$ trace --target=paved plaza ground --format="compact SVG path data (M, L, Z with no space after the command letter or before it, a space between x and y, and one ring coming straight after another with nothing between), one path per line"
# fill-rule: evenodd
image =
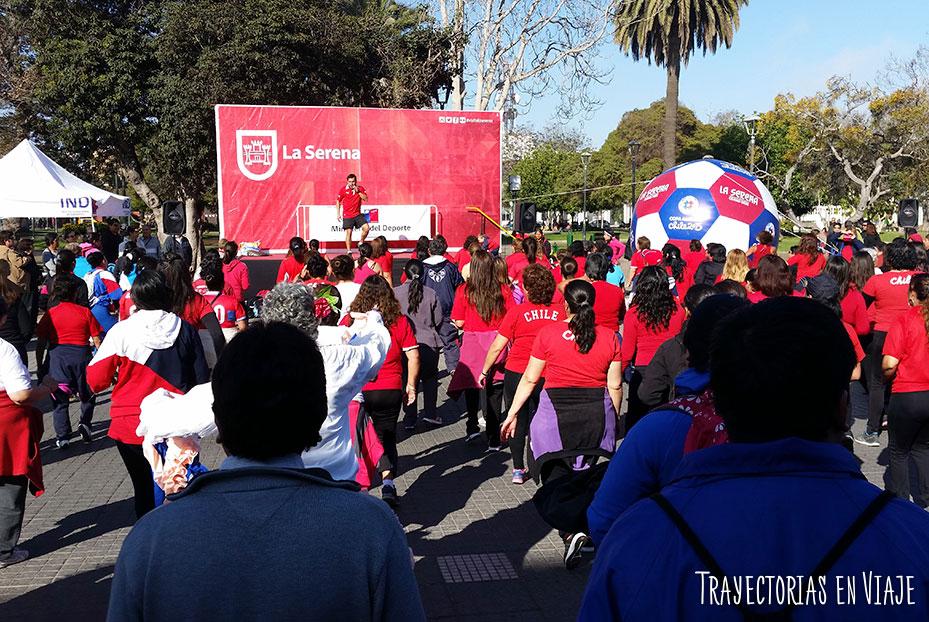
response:
M403 434L400 446L402 475L397 480L402 499L398 512L416 559L416 574L427 613L431 620L499 622L574 620L590 569L585 565L569 572L563 567L561 540L540 520L530 500L536 484L512 485L509 452L483 455L484 444L465 445L461 405L446 401L440 412L448 423L440 428L422 424L412 436ZM50 412L45 415L45 434L42 446L47 491L39 498L28 497L21 545L33 555L27 562L0 571L0 620L103 620L118 551L134 520L131 486L114 444L107 437L109 394L105 394L98 408L92 445L73 444L66 451L54 449ZM855 447L865 473L872 482L880 484L886 462L886 441L882 434L882 448ZM207 439L202 460L210 468L218 466L223 450ZM78 405L72 404L72 419L76 424ZM197 574L196 560L191 560L190 573Z

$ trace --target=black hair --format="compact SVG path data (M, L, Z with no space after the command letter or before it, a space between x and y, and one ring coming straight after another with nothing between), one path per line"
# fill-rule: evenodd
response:
M329 265L325 258L321 254L314 252L309 252L305 263L308 274L312 278L324 278L327 274Z
M428 249L430 256L443 255L447 251L448 245L446 239L441 235L436 235L436 237L429 242Z
M86 259L91 268L95 269L102 266L106 266L106 258L102 252L98 251L94 251L86 256Z
M735 312L750 305L748 301L743 298L727 295L711 295L694 308L683 334L683 342L688 354L688 366L702 372L709 371L711 340L714 331L721 320Z
M424 272L424 266L422 262L416 259L411 259L404 265L404 273L406 276L408 285L408 311L411 315L416 313L423 299L423 285L422 280Z
M320 441L319 431L327 415L326 381L322 357L316 344L305 332L294 326L279 322L259 323L229 342L217 361L212 379L214 417L218 430L218 440L230 455L262 461L305 451Z
M662 265L671 268L671 276L678 282L682 281L684 276L684 271L686 264L682 258L680 249L675 245L671 243L666 243L662 249Z
M308 248L312 250L314 250L318 252L320 248L320 241L317 239L310 239L307 243Z
M732 296L742 299L747 299L747 292L742 284L732 279L725 279L713 285L713 293Z
M134 280L130 294L134 305L139 309L146 310L171 310L171 293L168 288L163 274L156 270L147 269L141 271Z
M574 240L568 247L569 252L572 257L576 257L585 256L587 253L583 240Z
M564 291L565 302L573 316L569 323L569 327L574 337L575 343L582 354L588 353L592 348L596 340L595 319L593 308L596 295L595 290L589 282L577 279L567 284Z
M353 179L357 180L357 176L353 173L351 173L347 175L346 180Z
M585 272L586 276L593 280L597 280L604 281L612 266L611 262L605 254L599 253L593 253L587 256L585 264Z
M573 278L577 275L578 264L575 258L569 256L561 260L560 269L563 279L568 279Z
M527 258L530 264L534 264L537 260L538 244L537 240L533 237L529 236L522 240L522 245L523 251Z
M354 272L355 264L351 257L343 254L333 258L330 263L330 267L335 278L340 281L351 281L354 276Z
M373 248L371 244L367 242L363 242L358 245L359 256L357 260L357 266L360 268L365 264L367 260L371 258L373 253Z
M856 360L849 337L839 318L823 305L808 299L791 296L784 296L765 300L739 311L722 321L714 336L710 357L711 385L714 392L717 412L724 419L731 442L761 443L792 437L813 441L825 441L831 434L845 431L845 414L840 407ZM810 353L828 353L828 356L811 356Z
M169 291L170 301L168 310L178 315L182 315L188 302L194 298L196 293L193 288L190 272L185 258L175 253L169 252L164 257L157 270L164 276L165 283Z
M116 267L117 275L122 274L127 276L130 275L135 267L137 261L134 250L127 250L116 262Z
M831 276L836 282L839 288L839 298L843 300L848 291L850 280L851 267L849 262L844 259L841 255L830 255L827 260L822 272Z
M57 232L50 232L45 235L45 240L46 246L49 246L57 240L59 236Z
M694 310L701 302L715 294L711 286L701 283L697 283L690 287L684 297L683 302L683 306L692 314Z
M917 264L917 256L915 251L911 246L907 244L905 239L898 238L887 244L884 250L884 262L891 270L913 270Z
M415 258L421 261L429 257L430 256L429 252L430 242L429 238L426 236L420 236L417 241L415 249Z
M79 280L75 278L55 278L50 297L56 299L61 302L68 302L75 303L77 297Z
M144 255L139 257L136 265L138 273L144 270L157 270L159 262L155 256ZM221 261L218 256L217 254L217 261Z
M205 257L201 264L200 274L205 283L208 290L211 291L222 292L225 284L224 279L224 273L222 267L222 263L219 257Z
M677 305L669 287L668 276L663 267L655 266L649 266L644 268L637 277L635 294L631 304L639 319L651 330L668 329L671 318L677 309Z
M726 259L727 251L724 245L716 243L708 243L706 247L708 255L713 262L718 263L725 263Z
M237 257L238 249L238 244L234 241L230 240L225 243L223 250L224 250L223 260L222 258L224 264L228 264Z
M57 273L73 273L76 263L76 254L67 249L60 250L56 261Z

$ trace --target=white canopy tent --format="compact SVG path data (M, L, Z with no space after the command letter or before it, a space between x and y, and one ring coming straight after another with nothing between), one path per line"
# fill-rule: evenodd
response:
M0 160L0 217L51 218L88 218L92 216L127 216L129 212L129 199L92 185L74 176L45 155L30 140L23 140Z

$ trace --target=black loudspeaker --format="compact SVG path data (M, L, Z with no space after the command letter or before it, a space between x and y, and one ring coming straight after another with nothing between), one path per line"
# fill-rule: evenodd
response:
M184 202L178 201L166 201L162 203L163 229L164 233L168 235L182 235L186 233L186 215Z
M536 214L536 205L533 203L520 203L518 206L514 226L515 231L519 233L533 233L537 225Z

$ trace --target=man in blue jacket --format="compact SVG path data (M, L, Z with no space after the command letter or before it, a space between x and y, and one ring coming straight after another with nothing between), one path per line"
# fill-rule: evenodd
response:
M847 385L856 360L846 332L835 314L816 302L791 296L763 301L724 320L714 340L710 370L717 411L725 421L730 443L686 454L673 479L659 494L636 503L614 523L599 550L580 612L580 620L740 620L774 612L792 620L927 620L929 609L929 516L914 504L892 498L865 480L853 455L841 446L847 403Z
M291 325L274 322L249 328L226 346L215 368L212 383L218 439L228 456L219 469L196 478L167 504L141 518L127 537L116 564L108 613L109 620L425 620L406 539L397 519L381 501L363 494L354 482L334 481L322 469L304 469L300 453L320 441L319 430L327 414L324 368L320 352L309 336Z

